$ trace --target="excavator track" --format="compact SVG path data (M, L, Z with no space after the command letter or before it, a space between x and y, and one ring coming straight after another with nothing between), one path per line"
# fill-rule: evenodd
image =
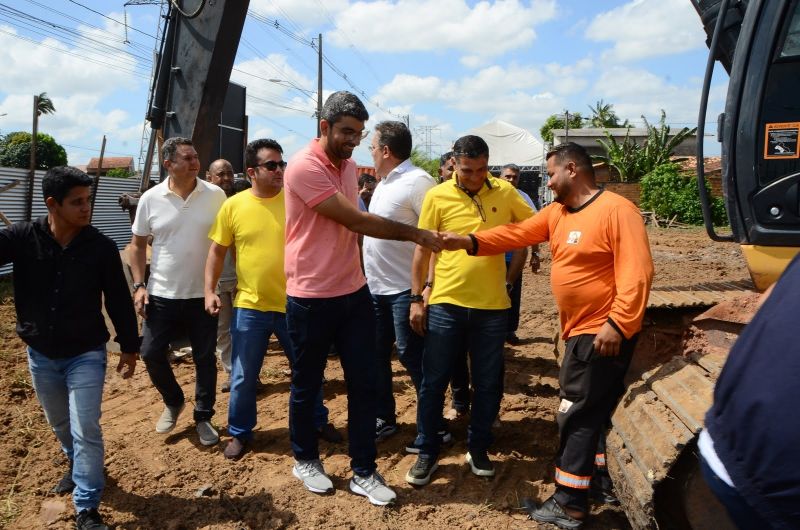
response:
M702 428L705 414L712 402L714 386L732 344L757 307L758 294L751 291L752 283L743 281L706 284L688 287L654 288L651 294L646 319L631 369L628 374L628 389L612 416L612 428L607 439L607 461L615 487L633 529L680 528L724 530L735 528L702 479L697 460L696 437ZM713 304L712 308L696 317L679 337L677 331L664 328L679 327L680 318L694 317L693 311ZM657 342L666 347L655 348Z

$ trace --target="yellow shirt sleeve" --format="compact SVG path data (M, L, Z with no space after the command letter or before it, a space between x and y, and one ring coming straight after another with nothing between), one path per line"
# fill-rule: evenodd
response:
M441 219L437 208L436 208L434 195L436 194L429 191L425 196L418 222L418 228L426 230L439 230Z
M214 242L225 247L229 247L233 244L234 240L230 215L230 203L226 200L218 212L212 225L209 231L208 237Z

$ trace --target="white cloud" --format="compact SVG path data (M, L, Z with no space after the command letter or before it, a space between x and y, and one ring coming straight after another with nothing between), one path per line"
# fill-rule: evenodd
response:
M690 82L685 85L676 85L644 69L635 69L619 66L606 69L598 79L592 90L596 97L612 103L617 114L622 118L627 118L640 127L642 114L653 124L659 119L661 108L666 112L668 123L692 127L697 118L701 88L699 82ZM725 84L714 86L710 97L709 119L713 120L724 103L725 95Z
M252 59L236 63L230 80L247 86L248 99L247 104L248 113L272 118L285 117L312 116L316 108L316 96L312 92L313 82L289 65L288 59L283 54L271 54L264 58Z
M586 37L590 40L601 42L612 42L614 46L603 54L604 60L624 62L637 60L650 57L675 54L698 48L704 47L706 37L700 20L691 4L685 0L633 0L628 3L596 16L589 25L586 31Z
M330 21L338 13L347 8L349 4L348 0L252 0L249 8L258 13L277 20L281 23L285 23L287 28L298 31L303 26L323 24Z
M327 41L339 46L349 46L354 40L359 47L367 51L395 52L457 50L468 54L467 64L477 64L480 57L491 57L528 45L536 38L535 26L553 18L556 13L555 0L533 0L529 3L522 3L518 0L505 0L483 1L471 6L464 0L442 0L435 2L423 0L380 0L375 2L359 2L352 4L341 12L336 19L336 30L329 34ZM502 35L498 34L498 28L503 28Z

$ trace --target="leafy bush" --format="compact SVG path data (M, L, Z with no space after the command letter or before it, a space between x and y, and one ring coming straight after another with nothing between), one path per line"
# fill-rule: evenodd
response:
M8 167L28 169L30 165L31 134L27 132L12 132L0 138L0 167ZM42 133L37 133L36 168L44 170L54 167L67 164L67 157L64 148L56 142L52 136Z
M640 180L641 192L641 198L640 205L642 209L655 212L657 216L668 219L675 217L678 222L698 225L703 223L703 219L698 190L695 176L681 171L677 165L670 163L658 166ZM711 206L712 218L715 225L727 225L727 217L723 199L719 197L711 197ZM706 186L710 194L710 185L706 181Z
M116 178L130 178L132 175L128 168L113 168L106 171L106 176Z
M431 175L437 183L439 181L439 158L430 158L424 153L416 148L414 148L410 156L412 164L423 169Z

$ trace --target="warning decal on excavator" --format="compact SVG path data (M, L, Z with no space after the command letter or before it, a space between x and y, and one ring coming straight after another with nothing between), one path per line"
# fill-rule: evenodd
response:
M764 159L793 159L800 158L799 142L800 138L800 122L786 122L784 123L770 123L766 124L765 144Z

